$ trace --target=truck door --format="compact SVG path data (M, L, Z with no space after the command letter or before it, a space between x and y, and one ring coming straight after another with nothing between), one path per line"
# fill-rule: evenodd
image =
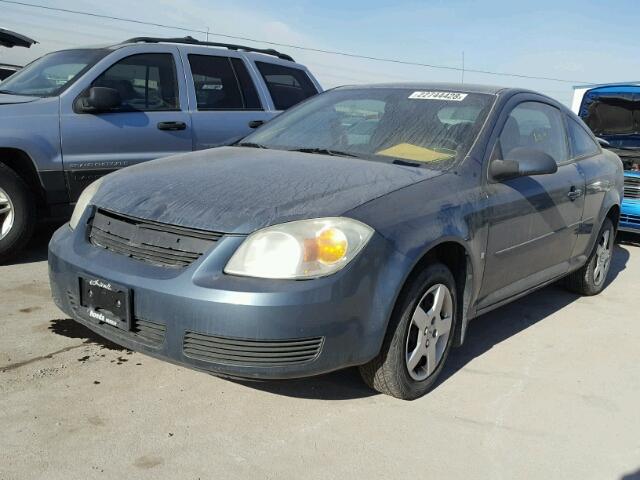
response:
M83 79L82 89L76 88L74 96L66 95L61 101L61 138L63 162L71 201L75 201L85 186L101 176L119 168L173 154L191 151L193 146L191 119L189 115L183 75L178 51L175 47L159 45L144 53L135 53L128 49L119 50L105 58L111 62L106 65L101 61L91 72L93 78ZM78 103L91 87L104 87L115 89L119 94L122 105L107 112L89 113L79 110Z
M187 71L186 77L189 90L195 149L206 149L229 144L247 135L257 124L270 118L276 114L265 110L266 98L260 98L253 79L242 57L232 52L224 55L211 54L211 49L193 48L182 48L183 62Z

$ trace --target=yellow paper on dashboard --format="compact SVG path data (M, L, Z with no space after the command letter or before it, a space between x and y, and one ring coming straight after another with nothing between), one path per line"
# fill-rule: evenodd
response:
M418 146L406 143L402 143L380 151L375 154L422 162L431 162L449 159L455 155L455 152L448 150L440 151L428 148Z

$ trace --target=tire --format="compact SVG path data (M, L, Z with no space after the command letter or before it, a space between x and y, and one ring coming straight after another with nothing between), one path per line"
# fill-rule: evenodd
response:
M609 218L605 218L602 226L598 234L597 240L589 257L584 266L569 275L565 279L565 285L569 290L581 295L590 296L598 294L604 289L611 262L611 258L614 246L615 230L613 224ZM606 237L606 245L603 244Z
M0 163L0 210L4 213L0 213L0 264L5 262L16 255L28 242L32 235L36 219L35 204L31 191L24 181L11 169Z
M434 385L443 367L453 343L457 321L457 295L455 279L448 268L442 264L436 263L427 267L411 281L400 296L394 309L380 353L368 363L359 367L362 378L373 389L400 399L413 400L426 394ZM431 309L435 304L436 297L441 299L441 309ZM421 357L416 367L410 368L417 356ZM428 338L427 346L419 351L418 345L424 345ZM438 315L431 315L434 311L441 313L444 320ZM443 332L448 329L446 339ZM418 328L418 324L427 328ZM448 291L447 296L442 287Z

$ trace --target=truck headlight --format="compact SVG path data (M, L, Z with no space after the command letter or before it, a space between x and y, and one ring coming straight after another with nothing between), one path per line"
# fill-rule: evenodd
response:
M342 217L330 217L290 222L265 228L257 231L247 237L226 265L224 272L228 274L273 279L305 279L326 276L336 272L345 267L367 244L374 232L372 228L358 221Z
M104 176L92 183L84 189L79 198L77 202L70 220L69 224L71 229L75 230L85 210L92 200L99 188L104 178Z

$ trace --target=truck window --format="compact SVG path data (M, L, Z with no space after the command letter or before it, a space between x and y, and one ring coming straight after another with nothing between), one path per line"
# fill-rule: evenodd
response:
M302 70L264 62L256 62L257 67L265 81L274 103L276 110L285 110L307 98L312 96L318 93L316 88L311 81L306 73Z
M239 84L229 58L206 55L188 55L193 78L198 110L240 110L244 108L243 100Z
M113 88L119 92L122 102L120 110L125 111L160 111L175 110L179 108L176 70L172 54L153 53L132 55L119 61L109 68L94 81L92 86Z
M250 110L262 110L262 106L260 101L253 81L243 61L238 58L231 58L231 61L241 87L245 104L245 109Z

